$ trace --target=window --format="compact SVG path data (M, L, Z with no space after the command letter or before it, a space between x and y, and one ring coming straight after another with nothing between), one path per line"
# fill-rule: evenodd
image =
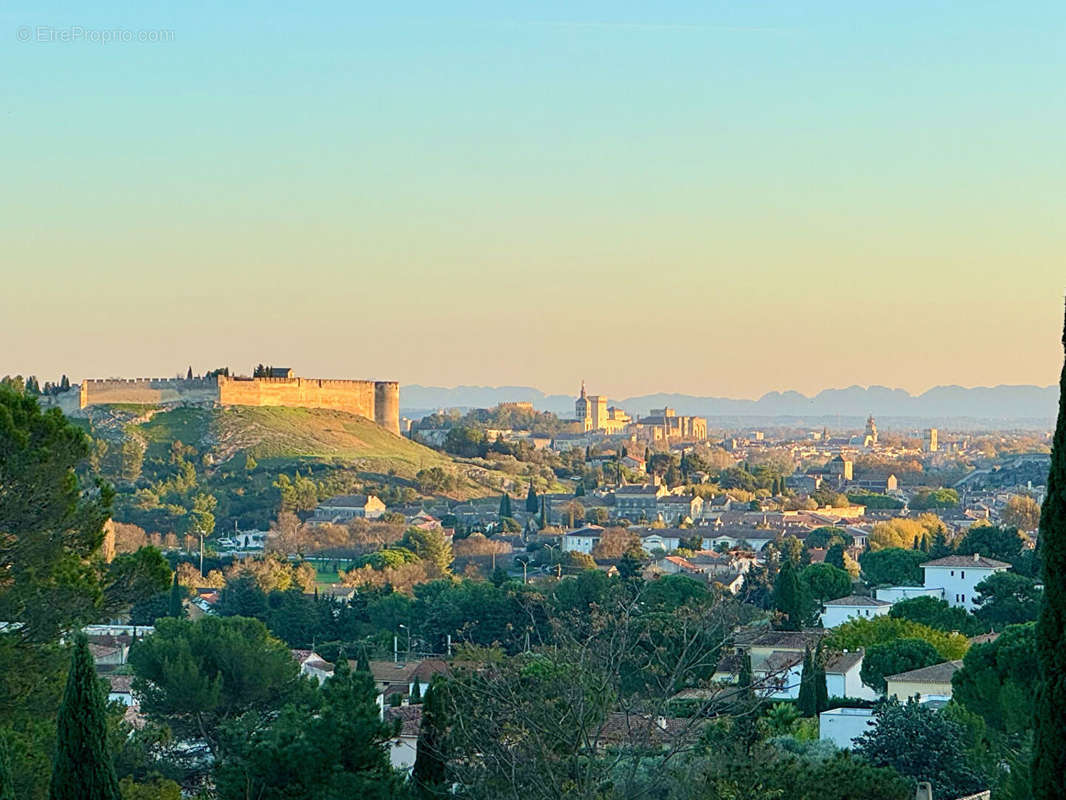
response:
M950 573L951 577L954 577L954 570L951 570Z
M966 602L966 599L964 594L962 594L961 597L961 602L964 603Z
M962 579L965 579L965 572L963 569L960 574Z

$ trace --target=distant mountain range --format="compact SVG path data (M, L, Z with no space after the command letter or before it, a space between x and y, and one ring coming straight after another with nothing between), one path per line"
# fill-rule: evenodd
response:
M905 390L876 386L823 390L811 398L795 391L772 392L754 400L662 393L609 400L634 415L643 416L651 409L670 405L680 414L707 416L721 423L762 420L801 423L850 423L852 417L861 419L871 414L885 422L893 420L901 426L956 423L968 427L988 428L994 424L1033 428L1050 427L1055 417L1058 398L1057 386L1009 385L969 388L951 385L935 387L918 395L912 395ZM573 415L574 396L549 395L531 387L507 386L500 387L462 386L452 388L405 385L401 387L401 413L410 417L418 417L442 408L486 408L505 401L530 401L540 411L550 411L565 417Z

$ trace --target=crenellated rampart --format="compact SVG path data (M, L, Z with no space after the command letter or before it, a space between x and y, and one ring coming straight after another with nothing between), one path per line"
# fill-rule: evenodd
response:
M399 434L399 387L396 382L272 377L245 378L219 375L207 378L133 379L84 380L80 388L80 407L109 404L182 405L212 404L269 407L298 407L336 410L363 416L395 433Z

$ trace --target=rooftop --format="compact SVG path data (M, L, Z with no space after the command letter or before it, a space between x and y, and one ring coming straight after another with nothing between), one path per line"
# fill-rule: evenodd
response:
M1011 564L981 556L978 552L972 555L953 555L927 562L922 563L920 567L945 567L991 569L1009 569Z
M892 605L892 603L865 596L849 595L834 600L826 601L824 606L851 607L879 607Z
M886 676L886 680L897 681L950 684L953 676L963 665L962 660L954 660L893 675Z

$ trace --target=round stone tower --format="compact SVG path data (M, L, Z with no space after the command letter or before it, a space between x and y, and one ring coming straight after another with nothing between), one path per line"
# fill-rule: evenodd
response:
M396 381L375 381L374 421L379 425L394 433L399 434L399 387Z

